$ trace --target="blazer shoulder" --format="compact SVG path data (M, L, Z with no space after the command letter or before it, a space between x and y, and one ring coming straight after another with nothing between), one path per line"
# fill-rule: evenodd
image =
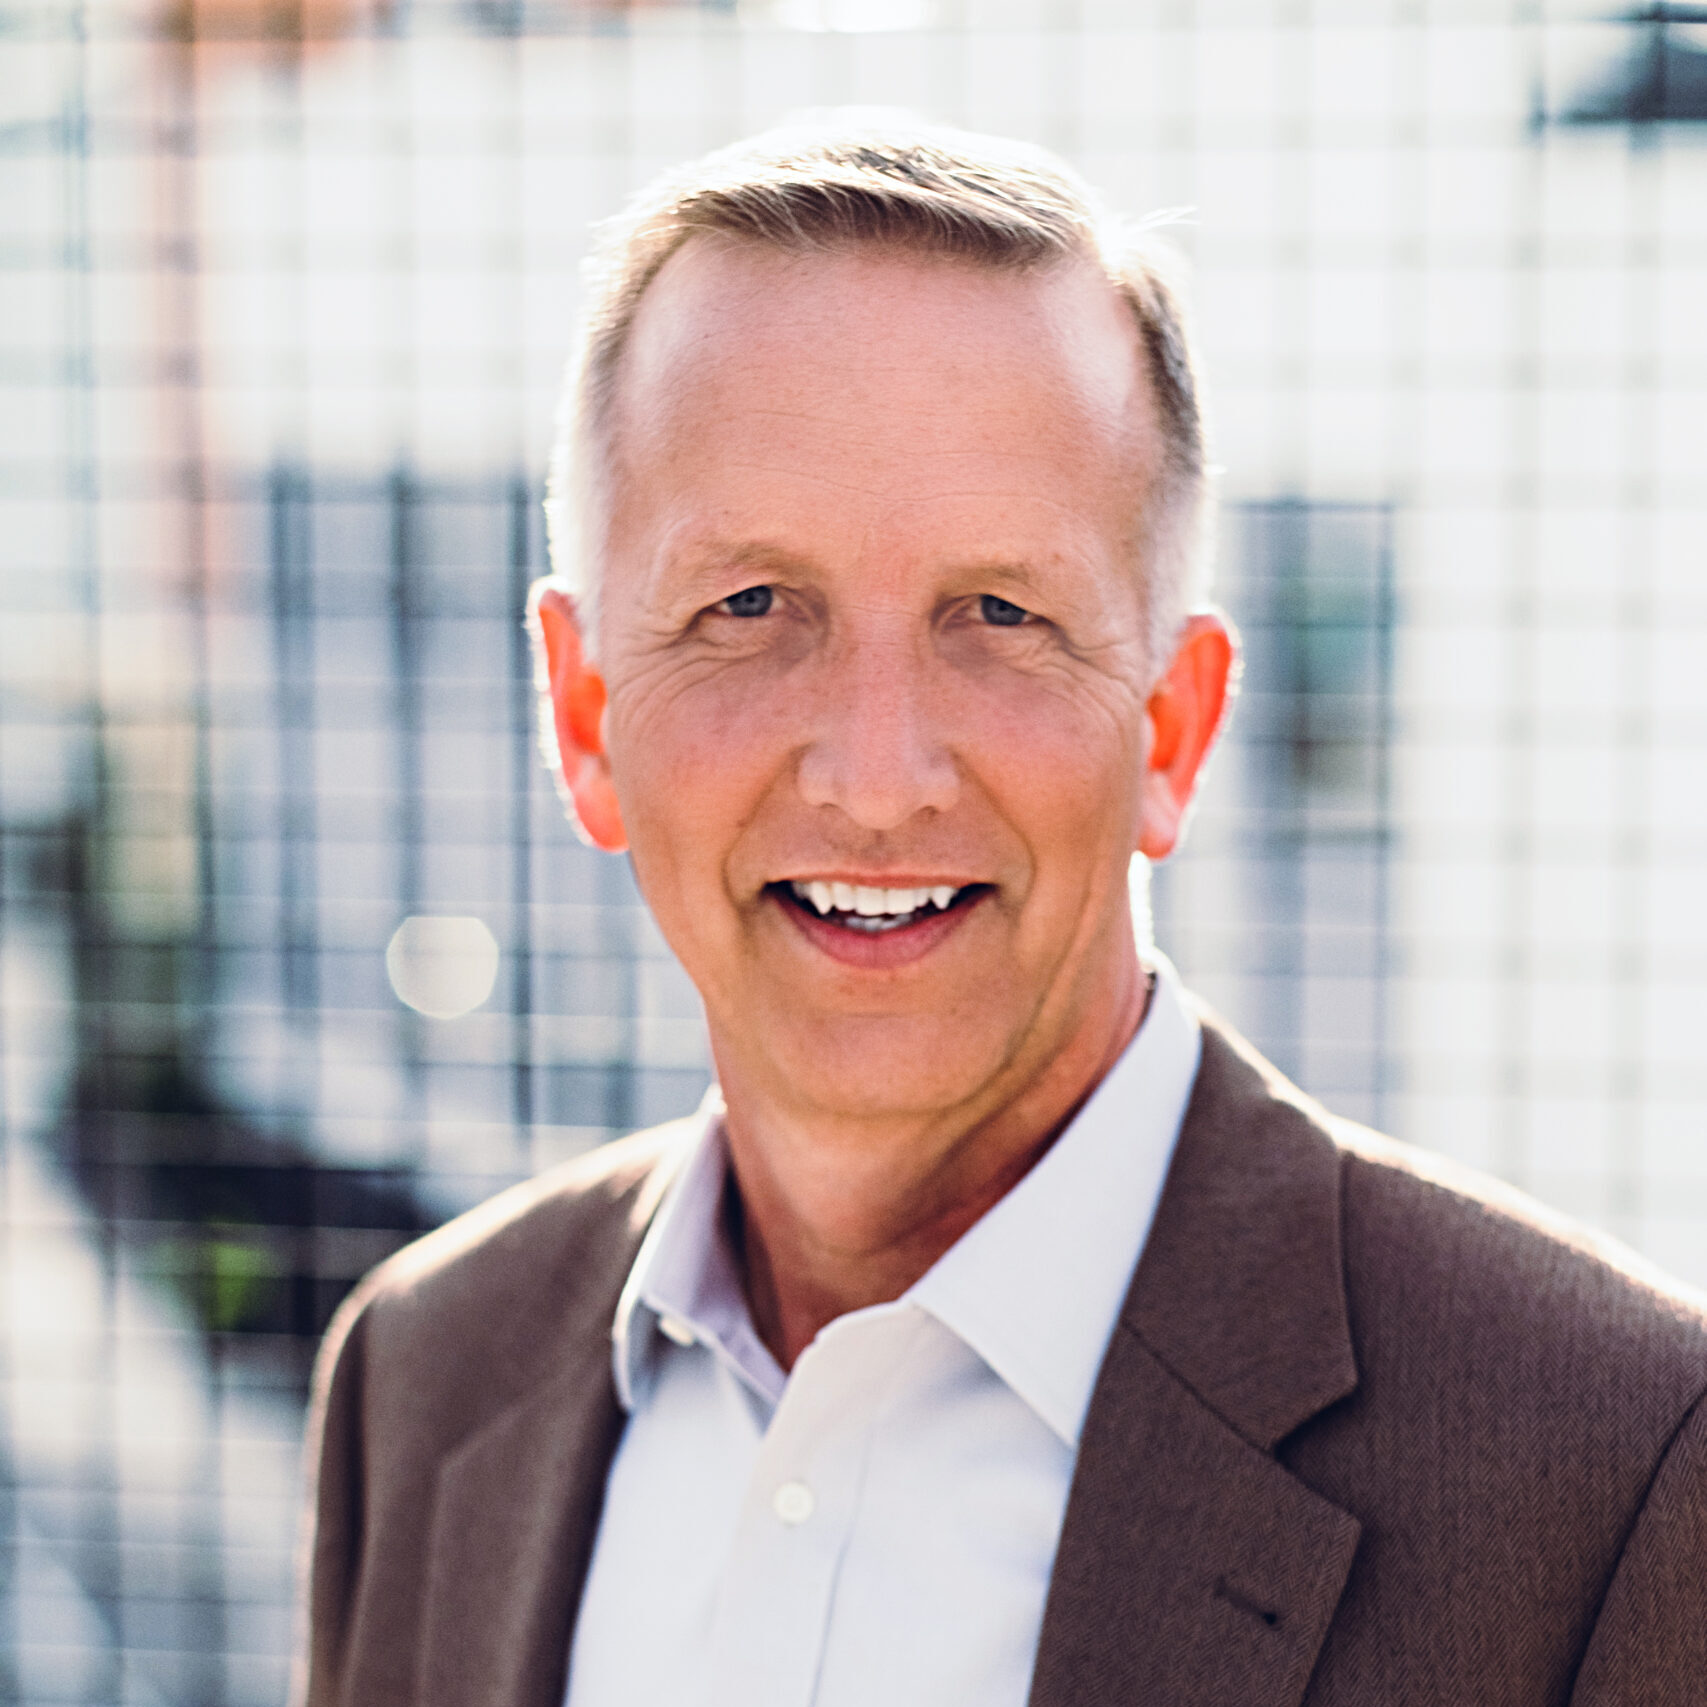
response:
M1204 1057L1200 1078L1204 1128L1232 1134L1218 1178L1235 1180L1241 1233L1255 1220L1279 1217L1291 1237L1267 1271L1293 1272L1308 1253L1301 1233L1315 1205L1313 1248L1328 1238L1358 1367L1366 1384L1385 1379L1390 1391L1407 1390L1411 1377L1462 1383L1471 1396L1511 1392L1508 1382L1527 1374L1530 1393L1599 1394L1608 1408L1654 1406L1656 1427L1667 1428L1707 1387L1707 1299L1617 1242L1460 1163L1334 1116L1289 1081L1210 1011L1203 1009Z
M1383 1300L1430 1342L1459 1345L1462 1355L1538 1362L1563 1377L1568 1367L1588 1385L1619 1389L1633 1406L1655 1401L1673 1419L1707 1389L1707 1298L1614 1239L1537 1202L1513 1187L1432 1152L1325 1114L1317 1116L1342 1157L1346 1274L1352 1296Z
M531 1362L539 1348L603 1331L647 1226L697 1128L691 1116L612 1142L507 1189L407 1246L374 1269L346 1299L328 1332L322 1366L335 1362L352 1336L363 1339L365 1361L421 1372L443 1363L450 1349L460 1363L481 1363L487 1376L503 1389L505 1361Z
M529 1262L563 1241L594 1241L630 1231L637 1217L649 1217L693 1135L696 1122L690 1117L612 1141L508 1188L400 1250L374 1271L371 1280L374 1292L395 1295L481 1283L485 1271L517 1261Z

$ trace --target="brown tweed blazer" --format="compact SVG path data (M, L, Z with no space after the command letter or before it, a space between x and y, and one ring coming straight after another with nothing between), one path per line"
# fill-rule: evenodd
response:
M1702 1306L1501 1189L1326 1116L1210 1020L1201 1069L1154 1225L1092 1398L1049 1595L1030 1699L1038 1707L1707 1707L1707 1317ZM622 1417L611 1384L608 1333L620 1287L683 1144L679 1124L614 1145L501 1197L403 1252L364 1282L330 1333L317 1386L310 1621L298 1698L318 1707L561 1707L570 1635Z

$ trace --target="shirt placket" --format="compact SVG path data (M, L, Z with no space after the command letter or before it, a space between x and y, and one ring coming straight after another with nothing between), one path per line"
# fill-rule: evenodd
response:
M898 1306L843 1319L831 1325L798 1361L760 1447L746 1494L720 1596L702 1707L811 1707L833 1612L837 1573L858 1520L867 1460L892 1382L923 1322L912 1306Z

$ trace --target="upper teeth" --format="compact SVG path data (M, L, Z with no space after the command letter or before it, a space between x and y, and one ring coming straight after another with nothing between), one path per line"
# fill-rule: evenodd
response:
M794 881L792 888L797 897L809 902L821 916L833 910L871 917L908 914L933 901L939 909L947 909L958 891L956 886L946 885L901 889L880 888L817 880L805 882Z

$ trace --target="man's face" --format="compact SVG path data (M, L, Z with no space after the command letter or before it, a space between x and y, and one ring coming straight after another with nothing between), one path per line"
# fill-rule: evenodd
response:
M645 898L703 996L725 1090L758 1090L802 1115L902 1117L962 1130L1013 1100L1107 1004L1133 963L1126 872L1139 837L1150 678L1135 536L1158 443L1135 326L1113 289L1089 266L1013 274L870 250L804 257L699 241L675 255L643 299L622 380L598 658L610 693L604 733L621 816Z

